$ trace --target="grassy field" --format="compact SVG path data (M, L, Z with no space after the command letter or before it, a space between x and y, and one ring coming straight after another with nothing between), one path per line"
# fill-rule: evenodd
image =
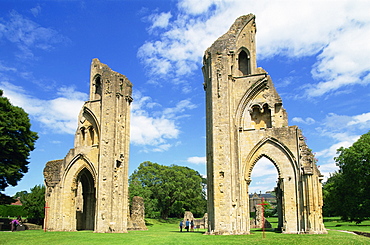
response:
M331 217L327 218L324 218L325 227L328 229L333 230L339 230L354 231L365 232L370 233L370 220L365 221L360 224L356 225L355 223L341 221L339 217Z
M45 232L41 230L37 230L20 232L0 232L0 244L46 244L50 245L59 244L133 244L137 245L142 244L220 244L273 244L308 244L312 245L317 244L370 244L370 238L338 231L337 229L344 230L348 228L352 230L366 231L370 232L370 220L359 225L343 222L335 218L326 219L326 224L330 234L324 235L297 235L276 233L271 231L265 231L265 239L262 235L262 231L256 229L251 231L252 235L230 236L219 236L203 235L205 230L201 230L194 232L179 232L177 219L169 222L163 222L156 220L148 219L148 231L131 231L125 234L115 233L94 233L90 231L70 232ZM274 219L270 219L271 224L276 224Z

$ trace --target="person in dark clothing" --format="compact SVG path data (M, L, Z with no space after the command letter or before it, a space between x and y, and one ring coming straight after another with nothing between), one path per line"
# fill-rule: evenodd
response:
M188 233L189 231L190 222L189 219L187 219L185 225L185 227L187 231Z
M183 226L183 220L181 220L179 225L180 229L180 232L182 232Z

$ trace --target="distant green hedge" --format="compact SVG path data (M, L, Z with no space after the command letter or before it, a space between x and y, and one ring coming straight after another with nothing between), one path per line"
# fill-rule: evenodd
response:
M26 213L22 206L14 205L0 205L0 217L9 217L7 216L14 217L20 216L25 217L26 215Z

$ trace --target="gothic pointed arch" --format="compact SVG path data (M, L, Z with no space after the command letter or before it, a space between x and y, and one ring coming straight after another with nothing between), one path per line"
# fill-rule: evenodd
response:
M244 176L245 180L250 180L251 173L254 166L260 158L265 157L269 159L273 163L277 169L279 176L282 176L284 173L284 167L286 166L282 166L277 159L275 159L274 155L277 155L277 152L271 151L269 148L269 151L266 151L262 148L268 144L272 145L274 149L284 154L291 165L291 167L294 171L295 176L297 175L298 167L294 155L289 148L282 143L277 139L273 137L266 137L260 141L252 148L244 162L246 162L245 168L243 172L244 172Z
M250 53L248 49L244 47L243 47L239 50L238 55L238 69L241 73L242 76L246 76L251 74L251 60Z
M249 166L249 170L243 171L246 173L245 176L245 180L249 181L250 180L252 175L252 171L255 166L259 160L265 157L267 159L274 165L277 171L279 178L281 174L281 169L278 164L277 164L275 159L271 156L265 153L262 153L255 157L253 157L253 161L251 165Z
M95 138L95 143L98 144L100 137L100 126L98 120L96 116L92 111L91 109L85 106L83 109L83 117L84 117L91 122L93 129L95 133L96 139Z
M91 174L95 183L96 183L97 173L97 172L94 165L85 155L80 153L73 157L69 163L68 163L62 176L62 180L65 180L67 175L69 175L73 166L78 162L76 161L82 160L83 164L79 164L77 167L77 170L72 170L74 171L73 176L74 176L73 179L75 181L77 177L77 176L81 171L83 169L88 169Z
M76 230L94 230L95 220L96 195L96 181L90 170L85 166L81 166L81 168L77 171L75 176L73 179L72 190L74 193L75 204L76 220Z
M96 115L95 114L89 107L89 106L85 104L85 105L81 111L79 117L78 131L75 137L75 146L95 146L99 145L100 139L100 127L99 122Z
M96 100L100 100L102 96L102 92L103 88L102 79L100 74L96 74L93 78L92 88L91 99L92 101Z
M253 105L258 105L258 103L253 103L258 94L263 90L268 88L268 79L265 77L261 78L255 82L254 86L252 86L246 91L238 104L235 116L237 124L238 127L242 127L243 123L243 119L244 113L250 112L253 107Z

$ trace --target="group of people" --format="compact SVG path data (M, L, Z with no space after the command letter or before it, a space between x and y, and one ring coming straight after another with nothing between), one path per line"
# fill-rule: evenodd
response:
M185 223L185 228L187 232L189 232L189 228L190 226L190 231L192 231L193 233L194 229L194 222L192 219L190 222L188 218ZM183 220L181 220L179 225L180 229L180 231L181 233L184 226Z

